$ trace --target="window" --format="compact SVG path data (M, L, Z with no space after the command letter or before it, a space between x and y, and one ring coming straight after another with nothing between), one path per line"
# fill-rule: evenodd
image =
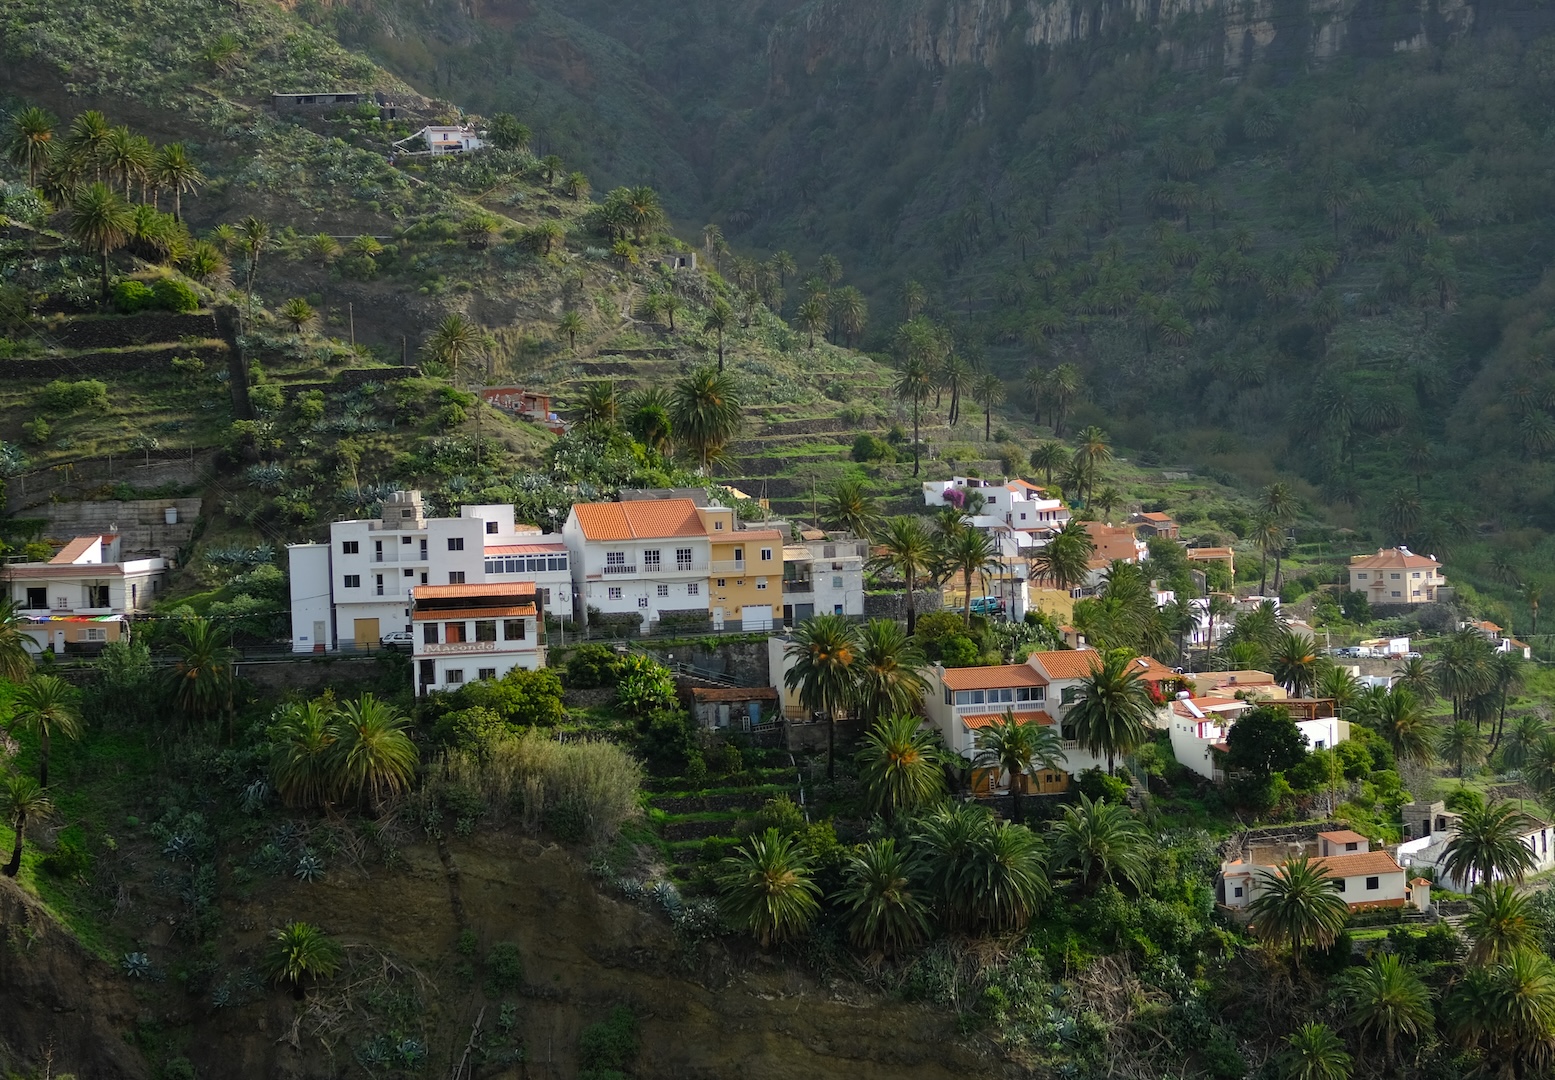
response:
M1015 702L1045 702L1045 687L1018 687L1015 691Z
M833 576L832 581L832 587L835 589L843 589L843 578L840 576Z
M606 552L606 566L607 573L613 568L617 569L624 568L625 564L625 552Z
M1419 579L1421 575L1419 572L1414 572L1410 575L1412 579Z
M445 624L445 641L450 644L463 643L467 642L467 624L462 622L450 622Z
M419 578L419 584L425 585L428 584L429 576L427 571L421 571Z
M656 595L661 598L669 596L669 586L666 584L658 584L656 587Z
M413 542L413 538L409 535L405 535L401 537L401 545L409 545Z
M485 534L497 534L499 529L499 523L495 521L487 521L485 524Z
M833 615L843 615L843 604L833 604Z
M411 569L403 569L403 577L408 578L413 577L415 572Z
M1072 687L1064 687L1061 692L1061 705L1071 705L1076 700L1076 688Z
M692 564L692 549L686 548L680 548L676 549L676 569L685 570L690 568Z
M482 668L478 669L478 680L495 680L497 676L496 668Z
M1368 576L1367 572L1358 572L1356 575L1357 580L1367 580Z
M451 571L449 574L449 585L455 585L464 584L466 579L464 571Z
M724 522L721 520L719 520L714 522L715 531L722 531L724 527Z
M733 558L735 562L743 562L744 560L743 548L735 548L733 551Z
M768 587L768 579L764 577L756 578L756 589L759 591L765 591Z
M744 587L744 579L736 579L736 586L740 587Z
M1234 888L1234 896L1239 898L1243 896L1244 892L1243 887L1239 886Z
M47 609L48 605L46 588L27 588L26 593L26 608L31 609Z
M464 681L464 673L463 669L448 669L445 675L445 683L451 685L461 685Z
M687 596L698 596L700 593L700 584L695 582L687 584Z
M375 574L375 594L381 596L385 594L384 581L384 574Z
M464 537L451 537L447 539L447 550L452 551L464 551Z
M383 546L383 540L375 540L374 557L374 562L382 562L384 557Z
M475 625L475 641L480 642L493 642L497 641L495 620L476 620Z
M769 548L762 548L760 551L760 557L762 561L772 561L773 549Z
M1393 590L1390 595L1395 598L1400 597L1401 594L1399 590Z
M637 606L641 609L647 609L649 606L649 599L645 596L643 597L639 597L637 601Z
M645 550L643 553L643 563L645 571L659 571L661 564L661 552L657 549Z
M344 576L344 588L360 588L360 575L351 575L349 574Z
M1342 878L1335 878L1334 881L1336 891L1342 893L1346 891L1346 881Z
M722 578L718 578L716 581L716 587L722 589L726 587L726 579Z
M504 641L522 641L526 639L526 628L524 619L506 619L503 624L504 628Z
M1366 889L1369 891L1375 891L1379 889L1380 885L1380 880L1378 876L1366 877Z
M609 587L607 591L608 599L615 600L619 600L623 598L623 592L622 587Z
M87 628L86 633L85 640L89 642L106 642L106 630L103 628Z
M423 625L423 644L434 645L439 643L438 630L438 624L429 622Z
M110 606L109 593L109 587L105 585L86 586L87 598L87 608L106 608Z
M1389 578L1392 580L1399 580L1401 575L1398 573L1390 573Z
M428 557L428 542L426 538L421 538L419 546L419 558L425 561Z
M342 541L342 554L359 554L359 541Z
M1358 850L1358 843L1354 842L1346 842L1345 847L1346 852L1353 852Z

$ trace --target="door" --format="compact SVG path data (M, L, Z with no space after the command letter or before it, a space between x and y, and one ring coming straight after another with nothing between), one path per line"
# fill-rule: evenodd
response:
M377 648L380 640L379 618L359 618L354 620L353 639L356 649Z
M771 605L744 605L742 609L742 629L746 631L756 631L771 630L773 625L773 609Z
M312 624L313 638L313 652L324 652L328 648L326 621L316 620Z
M720 631L724 628L724 608L720 607L714 607L712 615L713 629Z

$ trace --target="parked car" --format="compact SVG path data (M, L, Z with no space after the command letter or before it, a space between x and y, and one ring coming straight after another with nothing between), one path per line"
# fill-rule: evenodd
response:
M996 596L986 596L972 599L971 608L973 614L995 614L1002 613L1004 606L1002 599Z
M380 645L385 648L410 650L413 645L413 634L409 631L397 631L383 634L380 639Z

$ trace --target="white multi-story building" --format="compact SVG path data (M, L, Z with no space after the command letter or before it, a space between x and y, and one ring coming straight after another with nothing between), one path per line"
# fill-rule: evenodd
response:
M418 697L431 691L456 690L467 682L499 679L517 667L535 671L545 665L546 657L543 603L533 582L491 582L482 584L418 585L412 588L412 619L414 626L412 653Z
M965 500L975 494L983 499L983 508L974 518L974 523L986 528L999 524L1020 536L1016 539L1022 547L1038 546L1041 540L1062 528L1072 516L1060 498L1050 498L1044 489L1020 478L1008 481L953 476L949 481L929 481L922 484L925 505L934 508L950 505L957 499L965 507Z
M572 608L569 557L560 537L545 537L530 526L516 527L511 505L466 505L457 518L426 518L419 491L397 492L385 500L378 518L332 522L329 543L290 545L293 652L330 651L340 647L373 648L388 634L411 632L411 589L427 585L455 585L520 580L536 584L542 604L566 618Z
M92 652L126 634L127 615L147 608L166 585L170 563L162 557L125 559L119 535L99 534L75 538L46 563L12 563L0 570L6 593L22 616L22 628L39 652Z
M836 540L821 538L787 543L783 548L784 621L790 626L818 614L838 614L861 617L864 613L864 570L869 554L869 541L851 538Z

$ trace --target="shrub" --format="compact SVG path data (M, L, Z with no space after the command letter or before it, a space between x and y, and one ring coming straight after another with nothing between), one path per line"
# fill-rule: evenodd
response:
M619 657L610 647L596 644L585 644L573 650L566 662L566 683L573 689L590 689L610 685L618 671Z
M686 761L689 776L693 755L701 764L701 774L705 778L707 771L705 759L697 752L695 727L689 712L676 708L655 709L637 721L638 731L641 737L639 749L642 754L657 761L668 763Z
M439 408L434 417L435 424L439 430L448 431L461 425L468 419L464 408L457 404L450 403Z
M152 289L140 281L132 279L124 279L115 283L111 290L112 303L122 313L131 314L150 309L155 305L156 298Z
M780 834L787 835L799 832L807 827L803 812L793 800L785 794L767 800L751 821L749 827L751 831L758 834L770 829L776 829Z
M486 966L491 985L498 994L520 988L523 983L523 968L520 954L516 944L509 942L502 942L493 946L486 958Z
M492 742L483 758L467 751L451 751L447 758L446 781L479 791L498 820L515 811L525 828L536 829L544 822L554 821L559 810L580 820L587 838L594 841L611 839L623 823L638 812L638 798L643 776L642 766L622 747L606 742L560 743L532 728L519 734Z
M896 452L887 442L869 433L861 433L854 440L851 452L852 459L857 462L876 462L891 463L896 461Z
M1093 767L1082 772L1077 785L1080 793L1093 801L1104 799L1111 805L1124 805L1128 792L1128 785L1121 780L1104 772L1098 768Z
M732 776L742 772L744 766L743 757L738 746L732 743L725 743L718 751L718 764L720 769L724 774Z
M562 722L566 714L562 703L563 689L560 676L552 669L528 670L516 667L498 680L483 680L464 685L453 697L456 707L463 709L477 707L491 711L505 724L528 726L554 726Z
M617 703L633 716L644 716L653 711L670 708L675 704L675 684L670 670L645 655L633 654L620 659L617 689Z
M26 422L22 425L22 431L28 440L37 445L46 444L52 433L51 427L45 419L40 416L30 421Z
M200 306L199 297L187 283L173 278L160 278L152 285L151 290L155 307L177 313L188 313L196 311Z
M624 1071L638 1054L637 1027L633 1013L623 1005L612 1010L607 1020L589 1026L582 1031L579 1041L579 1080L610 1080L624 1075Z
M251 387L249 394L250 403L262 415L269 415L279 411L284 405L284 391L278 384L267 383Z
M45 386L40 392L39 400L44 407L56 412L70 412L89 407L104 411L109 407L108 387L101 380L87 379L72 381L56 379Z
M468 708L454 710L444 714L436 723L433 730L434 738L443 744L463 750L484 753L489 743L512 734L512 729L496 711L482 706L473 706Z

